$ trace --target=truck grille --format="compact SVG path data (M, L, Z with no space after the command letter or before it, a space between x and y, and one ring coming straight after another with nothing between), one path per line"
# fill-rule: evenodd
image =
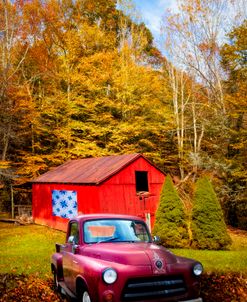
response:
M184 294L186 291L186 286L182 276L158 276L157 277L141 278L129 279L126 284L123 291L122 296L122 301L136 301L146 299L144 300L152 299L156 299L175 296Z

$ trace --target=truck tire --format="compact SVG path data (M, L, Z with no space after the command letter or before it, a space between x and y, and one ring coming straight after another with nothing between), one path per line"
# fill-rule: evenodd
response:
M53 278L55 291L58 291L56 292L61 293L61 286L60 286L58 281L57 274L56 270L54 270L53 274Z
M82 295L81 302L91 302L91 299L88 292L86 291L84 291Z

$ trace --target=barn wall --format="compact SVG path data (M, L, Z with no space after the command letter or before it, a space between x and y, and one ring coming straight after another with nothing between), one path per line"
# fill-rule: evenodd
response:
M59 184L33 184L32 194L33 198L33 216L35 223L49 226L56 229L62 230L66 230L67 226L68 219L52 215L52 190L60 190L77 191L78 214L91 213L96 213L100 211L98 199L98 187L92 186L79 185Z
M101 212L125 214L130 214L139 216L145 219L148 212L151 216L151 227L154 225L155 213L158 206L160 193L164 182L165 176L147 161L143 158L139 158L107 181L100 185L99 196ZM135 175L135 171L148 171L148 180L150 197L140 199L136 192Z
M160 193L166 176L158 170L142 157L140 157L106 181L97 186L88 185L37 183L33 183L33 216L36 223L50 226L56 229L66 230L68 219L67 219L52 215L52 190L60 190L75 191L77 192L78 214L99 213L115 213L136 215L144 219L150 214L151 216L151 227L154 225L155 213L158 206ZM136 192L135 175L135 171L148 171L148 176L149 190L150 196L140 199Z

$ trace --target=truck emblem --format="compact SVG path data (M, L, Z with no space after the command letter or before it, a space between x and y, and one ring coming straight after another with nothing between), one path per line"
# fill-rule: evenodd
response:
M155 262L157 263L155 263L158 269L161 269L163 266L163 262L159 260L157 261Z

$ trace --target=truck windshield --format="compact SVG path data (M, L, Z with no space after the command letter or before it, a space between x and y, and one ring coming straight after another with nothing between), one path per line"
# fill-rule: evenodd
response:
M141 221L134 220L114 219L101 219L97 220L93 220L85 222L83 227L84 229L84 242L89 243L117 242L151 242L150 235L145 224Z

